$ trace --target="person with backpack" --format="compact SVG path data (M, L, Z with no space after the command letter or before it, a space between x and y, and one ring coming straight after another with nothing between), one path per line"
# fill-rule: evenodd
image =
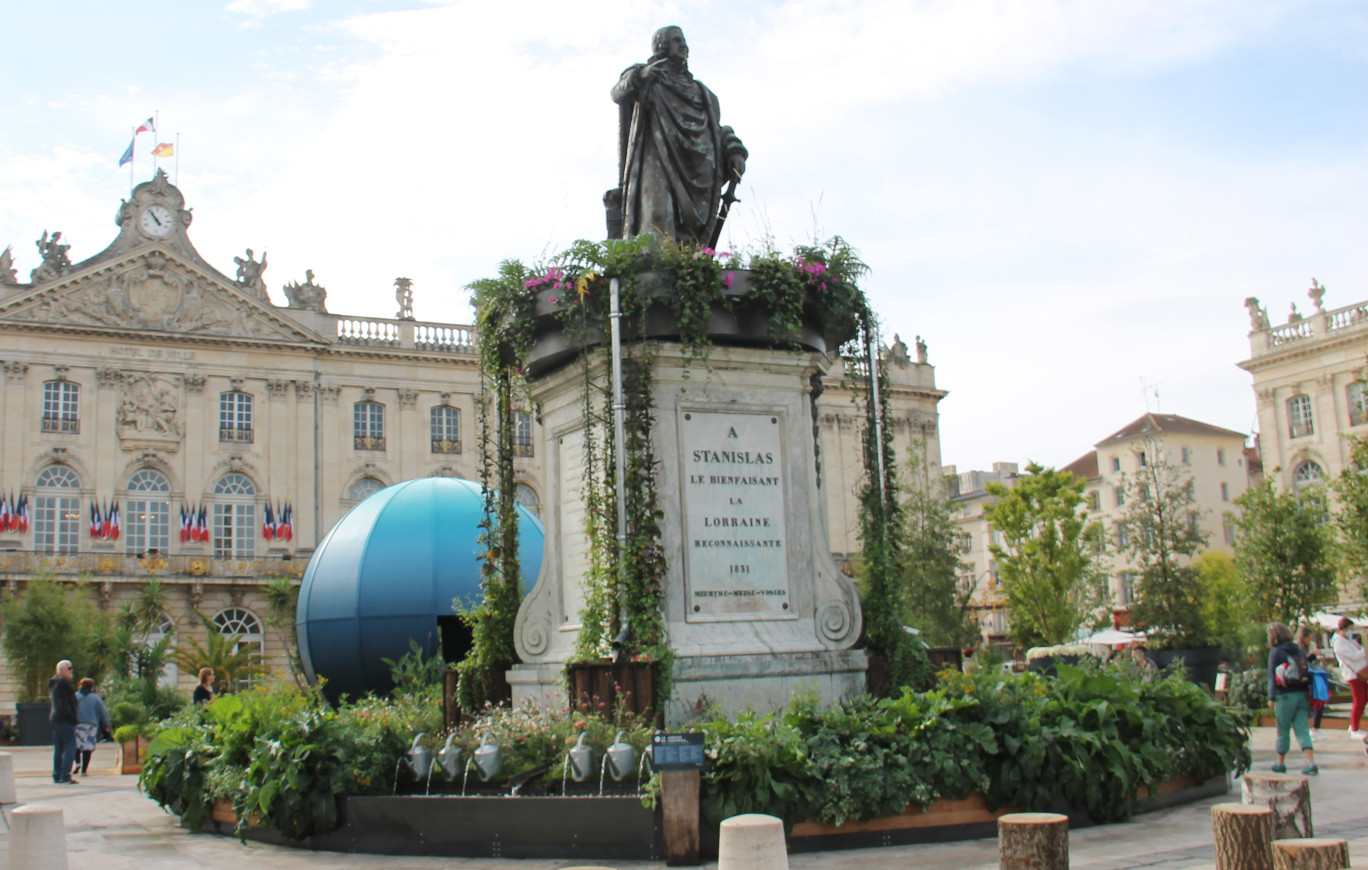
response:
M1320 772L1314 760L1313 745L1308 726L1309 713L1310 665L1304 653L1294 640L1291 630L1283 623L1275 622L1268 625L1267 633L1270 650L1268 662L1268 705L1274 710L1277 726L1275 749L1277 760L1271 768L1276 773L1286 773L1285 757L1290 746L1289 730L1295 730L1298 744L1305 754L1307 765L1301 770L1304 775L1313 775Z
M1340 617L1337 630L1332 639L1333 648L1341 669L1341 675L1348 685L1352 695L1350 738L1363 740L1368 739L1368 733L1363 730L1362 716L1368 701L1368 662L1368 658L1362 645L1349 635L1349 629L1355 624L1349 617Z

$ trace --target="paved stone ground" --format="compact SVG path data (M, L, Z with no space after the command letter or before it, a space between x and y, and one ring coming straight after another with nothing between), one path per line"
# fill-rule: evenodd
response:
M64 810L69 864L74 870L170 870L189 867L276 870L291 868L393 868L397 870L424 870L437 867L498 870L556 870L583 865L582 861L420 858L311 852L256 843L242 844L232 837L187 834L174 819L136 791L136 777L116 774L116 751L104 745L96 753L91 775L72 787L50 783L51 750L36 748L13 748L19 803L56 805ZM1076 830L1070 835L1071 865L1080 870L1184 870L1212 865L1210 805L1239 798L1238 787L1228 795L1139 816L1133 822ZM1325 733L1316 753L1322 774L1312 779L1313 817L1317 835L1347 838L1355 863L1368 860L1368 759L1361 744L1340 732ZM905 867L987 870L998 867L995 839L953 843L793 855L789 859L792 870L882 870ZM1256 768L1266 770L1272 760L1273 729L1258 728L1253 739ZM8 806L0 833L0 868L8 868ZM655 870L665 865L654 862L610 862L618 870Z

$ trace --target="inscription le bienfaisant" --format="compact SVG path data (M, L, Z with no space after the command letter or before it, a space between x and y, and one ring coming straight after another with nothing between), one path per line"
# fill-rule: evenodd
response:
M686 465L684 493L691 618L751 619L789 616L784 485L782 475L782 442L778 418L767 414L694 413L686 414L683 427Z

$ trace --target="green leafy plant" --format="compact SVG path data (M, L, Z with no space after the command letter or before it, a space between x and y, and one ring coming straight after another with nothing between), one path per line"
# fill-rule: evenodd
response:
M91 650L106 618L95 609L85 584L60 583L52 579L50 573L36 573L20 594L7 590L0 605L0 630L4 631L3 645L7 661L19 671L20 701L42 701L48 698L47 684L58 661L71 660L80 676L91 674L98 678L100 673Z
M193 637L183 637L172 653L171 658L179 667L193 674L204 668L213 668L216 680L221 679L228 690L235 690L248 681L266 673L266 669L252 649L240 645L241 637L237 635L230 636L222 634L212 619L196 610L196 615L205 629L206 637L203 642Z
M1235 562L1245 582L1253 616L1257 622L1281 621L1294 626L1313 613L1335 601L1337 594L1332 532L1326 522L1328 509L1324 487L1314 487L1300 492L1275 488L1272 474L1259 484L1251 487L1235 501L1243 511L1238 519L1235 546Z

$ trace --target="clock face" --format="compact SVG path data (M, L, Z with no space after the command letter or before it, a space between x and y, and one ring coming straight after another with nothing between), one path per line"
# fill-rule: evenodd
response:
M152 205L142 211L139 220L139 226L147 234L154 237L163 237L168 235L174 227L174 217L170 210L160 205Z

